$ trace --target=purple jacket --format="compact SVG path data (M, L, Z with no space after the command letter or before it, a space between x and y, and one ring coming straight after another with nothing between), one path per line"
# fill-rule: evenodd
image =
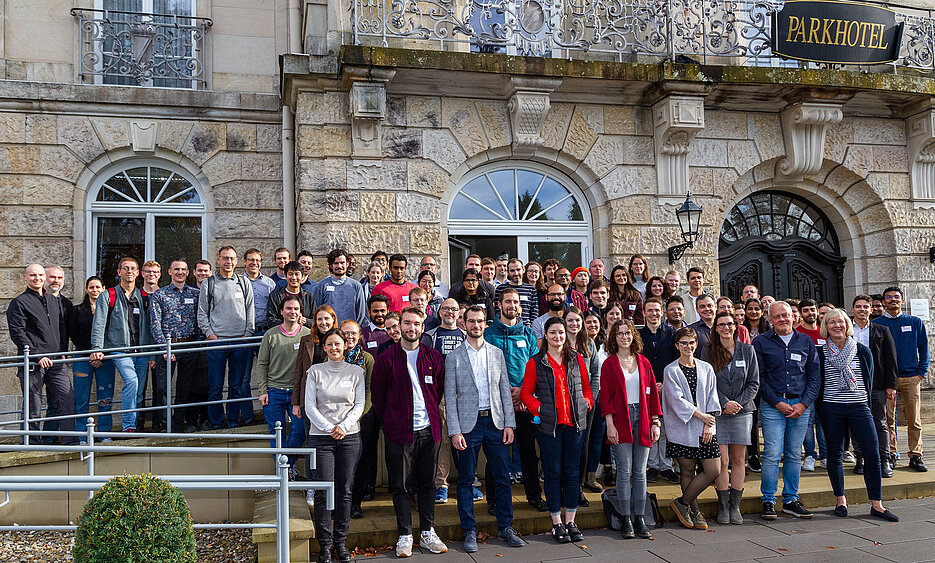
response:
M376 358L372 373L371 384L371 397L373 410L382 422L385 435L387 439L399 444L413 444L413 399L412 386L408 370L406 355L400 344L396 342ZM419 381L425 402L434 441L438 443L441 439L441 421L439 403L444 396L444 364L442 355L433 348L420 343L417 361Z

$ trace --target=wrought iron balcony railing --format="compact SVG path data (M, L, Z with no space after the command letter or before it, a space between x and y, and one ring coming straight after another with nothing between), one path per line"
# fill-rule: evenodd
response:
M708 64L797 67L803 63L774 56L770 48L772 18L782 7L785 0L350 0L349 32L355 45L378 42L385 46L558 57L626 61L661 59ZM896 20L905 23L898 66L935 70L935 22L931 11L887 5L897 11Z
M71 14L78 19L80 48L79 59L79 77L94 76L99 83L196 89L205 85L206 79L204 60L206 31L214 24L211 19L179 15L88 9L72 9Z

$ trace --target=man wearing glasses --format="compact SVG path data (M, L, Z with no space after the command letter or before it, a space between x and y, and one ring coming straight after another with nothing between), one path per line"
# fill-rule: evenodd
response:
M565 306L566 293L564 288L557 283L550 286L545 297L547 308L547 312L539 317L533 322L532 327L534 333L537 339L544 339L544 330L545 324L549 318L561 316ZM555 277L558 278L558 273Z

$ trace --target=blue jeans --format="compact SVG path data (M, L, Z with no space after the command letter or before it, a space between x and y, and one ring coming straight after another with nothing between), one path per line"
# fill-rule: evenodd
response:
M140 379L145 382L149 359L147 356L133 357L120 356L109 361L120 375L123 381L121 409L134 409L138 407L137 398ZM122 413L123 430L136 429L138 412Z
M252 397L251 380L254 359L259 351L259 346L248 348L251 352L248 357L244 372L245 374L241 387L241 397ZM253 401L250 402L236 403L241 405L241 415L246 425L255 423L255 415ZM255 331L253 336L263 336L267 329L263 328Z
M617 473L616 484L618 509L621 515L643 515L645 511L646 490L647 488L646 471L650 447L639 445L639 403L629 404L629 415L632 435L630 436L631 442L624 442L624 436L620 437L620 443L612 446L615 452Z
M268 404L263 407L264 416L267 422L269 433L273 433L277 422L282 423L282 430L284 434L283 446L289 448L300 448L304 442L304 434L305 428L302 418L292 414L292 399L293 391L274 388L268 388ZM289 456L289 464L294 464L298 456ZM286 414L288 414L289 422L288 435L285 435L286 429ZM271 447L275 447L275 440L271 440Z
M801 467L802 444L807 430L811 406L798 418L788 418L764 400L761 404L760 413L764 439L764 451L761 464L761 493L763 502L775 503L778 489L779 463L782 458L783 491L782 495L784 504L798 500L798 490ZM784 401L791 406L799 403L799 399L788 399Z
M209 384L208 401L221 401L226 369L228 376L228 399L242 398L242 386L248 361L253 353L251 348L234 348L219 350L207 350L206 354ZM227 426L231 428L236 427L245 404L252 406L252 401L227 403ZM225 411L221 404L209 405L209 418L213 429L223 428L225 424Z
M542 460L546 501L551 515L559 515L562 507L569 511L575 511L580 493L579 474L580 451L582 447L584 433L566 425L556 426L555 437L540 432L537 433ZM536 478L533 476L524 476L524 478Z
M88 361L73 362L73 383L76 401L76 414L89 413L91 382L92 376L96 385L97 412L106 412L112 410L112 402L114 390L115 374L112 362L104 362L99 368L93 368ZM111 415L96 417L95 430L103 432L111 432L113 424ZM76 431L85 432L87 428L87 417L76 418Z
M586 472L591 473L596 472L597 468L600 463L601 451L604 443L606 426L606 421L600 414L600 405L599 398L592 412L594 417L591 424L588 442L586 446L588 450Z
M490 416L478 416L475 426L471 431L463 435L466 442L466 449L462 451L451 448L458 471L457 500L459 517L462 529L467 532L477 530L474 514L473 484L479 453L482 445L485 453L490 473L494 480L496 515L498 529L503 530L511 524L513 518L511 488L509 480L510 446L503 444L503 431L496 428Z
M806 433L804 441L804 455L807 457L811 456L815 459L827 459L827 449L825 435L820 415L817 409L812 408L809 420L809 427ZM816 436L817 440L818 451L816 457Z

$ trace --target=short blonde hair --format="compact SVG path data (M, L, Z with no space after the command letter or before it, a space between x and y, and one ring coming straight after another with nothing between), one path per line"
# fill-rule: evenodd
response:
M828 338L828 331L827 326L829 321L836 318L841 317L845 319L845 323L847 327L846 332L846 336L851 337L854 335L853 324L846 312L842 309L838 308L834 308L824 314L820 329L820 333L823 338Z

